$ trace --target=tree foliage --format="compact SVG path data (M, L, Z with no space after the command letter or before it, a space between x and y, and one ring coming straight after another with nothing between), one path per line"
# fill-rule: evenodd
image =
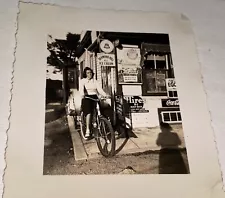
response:
M47 48L50 53L50 54L47 58L47 64L53 66L58 69L62 70L64 67L76 64L77 50L80 43L80 36L81 35L77 34L68 33L65 40L59 39L53 39L51 35L49 35L49 39L52 40L47 42Z

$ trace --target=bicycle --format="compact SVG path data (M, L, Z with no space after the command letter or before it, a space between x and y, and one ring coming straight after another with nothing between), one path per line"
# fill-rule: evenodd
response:
M85 98L92 100L96 102L96 106L92 117L91 127L92 133L97 143L98 148L101 154L105 157L111 157L115 155L116 140L115 139L115 133L112 127L111 122L109 118L107 118L101 114L99 102L102 101L99 99L95 99L85 96ZM81 109L80 117L80 121L79 119L80 125L80 133L83 139L85 140L89 139L85 137L86 127L86 119ZM102 147L101 141L101 137L105 142L105 143ZM111 149L109 150L108 151L108 146L111 145ZM104 100L107 98L103 98L105 99L101 99Z

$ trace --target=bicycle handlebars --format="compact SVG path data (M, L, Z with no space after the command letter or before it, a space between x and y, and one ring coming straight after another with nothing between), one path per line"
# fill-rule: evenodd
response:
M97 102L101 100L105 100L110 98L109 97L105 97L100 99L94 99L90 97L86 96L84 98L90 99Z

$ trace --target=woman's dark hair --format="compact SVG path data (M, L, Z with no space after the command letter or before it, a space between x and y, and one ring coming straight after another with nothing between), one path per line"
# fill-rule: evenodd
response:
M87 71L91 71L92 75L92 79L94 77L94 73L92 69L88 67L85 67L84 71L83 72L83 78L86 78L87 77L86 73Z

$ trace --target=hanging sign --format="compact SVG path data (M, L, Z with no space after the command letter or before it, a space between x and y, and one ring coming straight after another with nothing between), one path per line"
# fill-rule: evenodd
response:
M106 39L102 41L101 41L100 45L100 49L104 52L107 53L111 53L113 51L114 47L113 43L110 41Z
M116 55L112 54L98 53L97 56L97 64L100 66L107 66L114 67L115 65L115 56Z

